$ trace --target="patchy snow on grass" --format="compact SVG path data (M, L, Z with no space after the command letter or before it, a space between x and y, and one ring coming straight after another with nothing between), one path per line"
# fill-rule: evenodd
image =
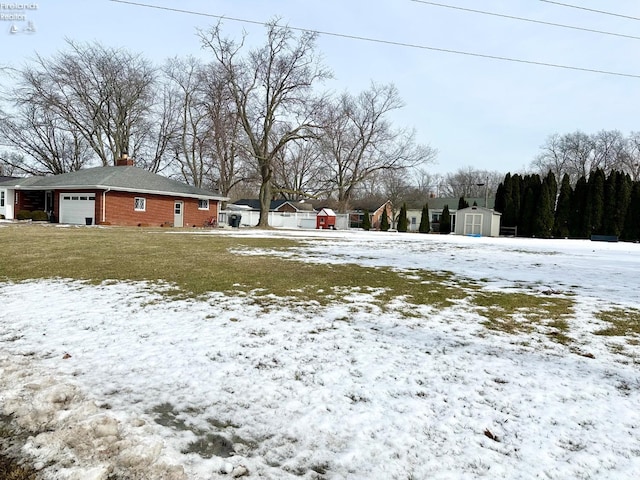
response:
M595 315L600 309L640 309L640 244L478 238L370 232L237 231L210 234L292 236L313 240L294 250L296 260L440 270L477 281L493 290L554 291L571 296L576 306L567 331L569 344L553 343L545 333L508 334L486 329L477 310L463 301L446 308L410 305L398 298L383 310L372 299L373 292L353 291L343 303L324 307L281 304L259 305L242 298L215 293L203 300L165 300L152 284L112 283L95 286L64 280L0 283L0 412L30 435L22 449L46 478L104 480L108 478L171 479L252 478L290 479L523 478L636 478L640 468L640 405L639 338L595 335L604 325Z

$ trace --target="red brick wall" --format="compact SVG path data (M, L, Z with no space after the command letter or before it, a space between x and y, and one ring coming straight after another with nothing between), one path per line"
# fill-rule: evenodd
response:
M183 209L184 227L201 227L208 218L213 217L217 220L218 214L218 202L209 200L209 210L198 210L198 199L183 198L164 196L111 191L106 194L105 217L104 221L112 225L133 226L150 226L173 225L174 221L174 207L175 201L182 201L184 205ZM146 199L146 211L134 211L134 197L141 197ZM96 194L96 203L97 217L102 222L102 196L100 193L100 200Z

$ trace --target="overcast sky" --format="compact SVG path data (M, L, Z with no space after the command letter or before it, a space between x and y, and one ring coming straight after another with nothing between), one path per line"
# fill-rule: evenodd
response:
M36 52L46 56L65 48L64 39L95 41L141 53L159 65L167 57L191 54L208 59L207 52L200 49L195 28L206 28L225 15L224 31L235 37L245 28L252 42L259 43L263 40L264 27L243 21L265 22L277 16L292 27L418 46L412 47L321 34L317 46L336 77L323 87L338 92L347 90L355 94L367 88L371 81L396 84L406 105L393 119L398 127L416 128L419 141L438 149L437 163L429 169L438 174L468 167L506 172L522 171L528 166L549 134L619 129L625 135L640 129L638 110L640 103L640 3L636 0L564 0L559 3L578 5L583 9L572 8L541 0L443 0L433 3L408 0L142 0L131 2L198 12L203 15L176 12L107 0L44 0L24 5L38 6L31 10L13 10L6 8L11 2L0 3L2 62L17 66ZM630 77L498 60L476 55L494 56L632 75ZM508 16L639 37L631 38L557 27L503 17ZM635 18L631 19L585 10L594 8ZM479 10L503 16L475 13L463 9ZM449 53L435 49L453 50L473 55Z

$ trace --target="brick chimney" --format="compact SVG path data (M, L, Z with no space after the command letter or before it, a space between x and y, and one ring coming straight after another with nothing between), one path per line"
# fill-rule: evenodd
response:
M127 153L122 153L121 157L117 159L116 160L116 166L133 166L134 164L133 158L130 158Z

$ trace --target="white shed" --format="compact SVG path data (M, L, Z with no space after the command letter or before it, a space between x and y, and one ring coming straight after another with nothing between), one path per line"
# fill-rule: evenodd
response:
M455 235L482 236L498 237L500 233L500 225L501 213L497 212L493 210L477 206L473 206L462 209L456 211Z

